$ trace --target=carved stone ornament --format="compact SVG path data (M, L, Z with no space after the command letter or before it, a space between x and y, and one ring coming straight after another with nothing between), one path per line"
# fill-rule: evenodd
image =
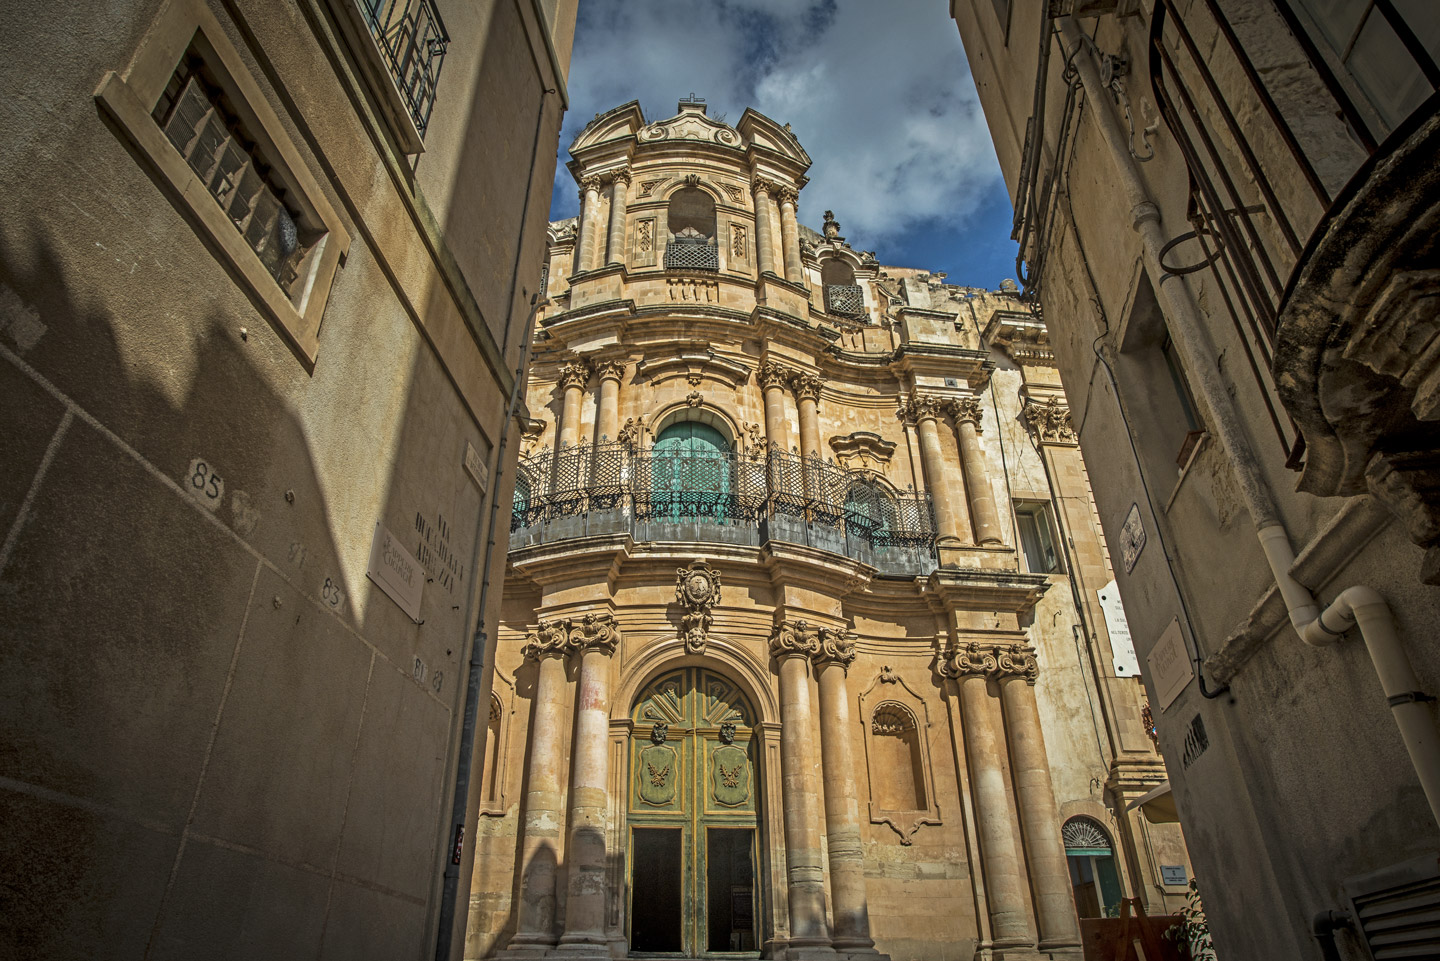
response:
M818 667L832 662L839 664L848 674L848 667L856 658L855 633L832 628L821 628L818 632L818 649L813 657Z
M596 366L595 372L600 380L613 379L618 381L623 379L625 368L624 361L603 361Z
M583 359L562 364L557 377L557 382L563 390L573 387L582 389L588 384L591 374L590 366Z
M703 653L712 621L711 611L721 600L720 573L698 558L687 567L677 569L676 597L683 609L681 620L681 635L688 653L695 654Z
M794 372L780 364L772 361L767 361L761 365L757 373L757 379L762 388L779 387L783 388L787 386Z
M807 400L818 401L824 382L821 377L814 375L797 373L792 378L791 385L798 400Z
M684 112L674 117L648 125L639 132L638 139L646 143L667 140L687 140L718 143L724 146L739 148L743 142L735 129L698 112Z
M994 646L983 646L973 641L956 647L942 655L937 664L937 671L944 677L954 679L970 676L988 676L996 672L998 665Z
M818 633L803 620L786 620L777 625L771 638L769 646L771 655L777 658L796 656L812 657L820 648Z
M1039 668L1034 649L1025 644L1002 645L995 649L996 662L995 675L1000 678L1013 677L1022 679L1033 685L1038 678Z
M761 177L755 177L752 182L752 193L758 194L763 192L772 197L777 194L780 188L775 182Z
M610 656L613 652L620 637L612 615L605 613L588 613L576 618L568 618L569 642L576 650L583 652L597 651Z
M653 725L649 739L656 745L664 744L668 737L668 725L662 723Z
M602 181L600 177L596 175L588 175L580 179L579 183L580 189L579 193L581 201L584 202L587 196L592 190L598 194L602 186Z
M897 447L895 443L884 440L880 435L865 431L857 431L845 436L834 436L829 439L829 444L841 464L850 469L870 470L889 463Z
M687 406L692 408L701 406L703 402L703 395L698 391L694 391L689 394L685 398Z
M899 417L910 422L917 422L921 420L939 418L943 413L944 402L940 398L930 395L916 394L897 412Z
M1045 403L1034 401L1027 403L1022 410L1022 415L1027 426L1040 444L1076 444L1076 436L1071 422L1069 406L1059 403L1058 398L1052 397Z
M738 204L742 202L743 192L742 188L734 184L722 182L720 185L725 191L730 198L732 203Z
M950 413L957 425L968 422L973 424L977 430L980 428L983 415L983 410L977 397L965 397L951 400L944 405L946 410Z
M844 239L839 236L840 225L835 219L833 211L825 210L823 216L824 218L822 227L824 236L830 240Z
M622 169L613 172L607 175L607 179L616 184L622 183L628 185L631 183L631 172L627 169Z
M798 191L787 185L780 185L775 193L778 202L783 205L787 203L793 206L798 204Z
M733 744L736 734L736 725L733 723L723 723L720 727L719 734L719 738L722 744Z
M626 422L620 429L617 436L617 440L628 445L632 448L637 448L641 445L645 429L642 423L638 418L627 418Z
M525 658L538 661L546 657L563 657L569 652L569 634L566 621L562 619L547 622L543 621L539 623L537 630L528 634L521 653Z

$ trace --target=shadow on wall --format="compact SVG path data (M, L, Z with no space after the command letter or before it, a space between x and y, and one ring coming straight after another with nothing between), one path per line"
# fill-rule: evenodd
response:
M30 249L0 246L0 393L0 527L6 534L0 566L0 796L0 940L31 958L188 958L226 945L225 957L390 958L412 954L423 937L439 838L436 827L451 705L410 675L402 653L418 631L342 557L307 430L275 383L307 388L309 379L253 311L176 319L164 294L150 315L112 317L39 224L29 225ZM43 330L20 355L15 317ZM341 573L368 596L362 625Z

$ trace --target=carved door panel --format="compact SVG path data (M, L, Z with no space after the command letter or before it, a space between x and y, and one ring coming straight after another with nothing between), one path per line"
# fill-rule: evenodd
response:
M630 751L629 842L630 942L637 952L671 953L675 950L692 957L714 952L758 951L759 935L754 926L758 916L756 820L758 787L753 740L753 712L735 685L723 676L700 668L686 668L657 678L636 702ZM658 878L679 877L680 897L674 909L634 904L635 894L654 889ZM666 828L679 832L679 846L659 844L653 831Z

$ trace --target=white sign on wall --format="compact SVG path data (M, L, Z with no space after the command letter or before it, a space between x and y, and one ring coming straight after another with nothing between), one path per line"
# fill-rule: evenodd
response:
M383 525L377 521L367 574L410 618L418 623L420 619L420 604L425 575L419 563Z
M1110 641L1114 671L1117 676L1126 677L1137 676L1140 672L1138 661L1116 583L1113 579L1104 586L1097 593Z
M1127 574L1131 573L1145 545L1147 537L1137 503L1133 503L1120 532L1120 553Z
M1193 678L1193 670L1177 619L1172 619L1147 657L1147 668L1162 710L1167 709Z
M482 493L486 491L488 484L488 468L477 449L467 440L465 446L465 450L463 462L465 469Z

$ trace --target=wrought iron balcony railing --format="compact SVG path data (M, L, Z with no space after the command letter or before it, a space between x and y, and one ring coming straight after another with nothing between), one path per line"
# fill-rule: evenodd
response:
M423 139L433 108L438 80L450 39L433 0L357 0L417 130Z
M678 269L712 271L719 271L718 249L715 245L680 242L676 243L667 243L665 249L665 266L667 270Z
M755 545L771 540L799 543L860 559L887 574L925 574L935 569L935 525L928 495L889 493L864 474L777 449L749 454L635 450L623 443L570 448L520 460L511 525L510 550L597 534L627 532L640 541L686 540Z
M862 289L857 285L826 285L824 289L826 310L828 313L845 316L864 316L865 310Z

